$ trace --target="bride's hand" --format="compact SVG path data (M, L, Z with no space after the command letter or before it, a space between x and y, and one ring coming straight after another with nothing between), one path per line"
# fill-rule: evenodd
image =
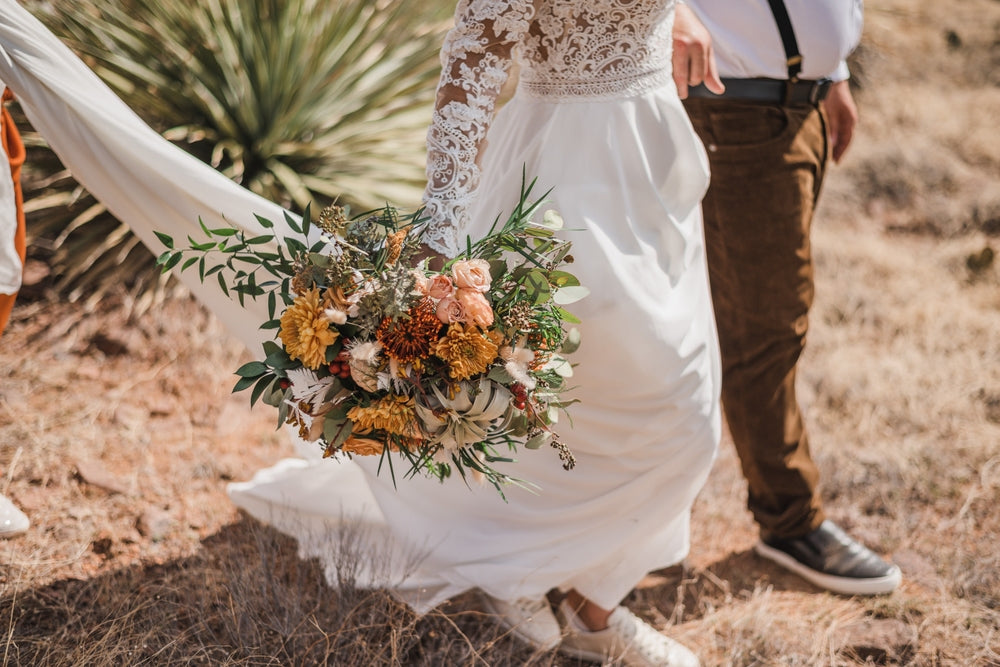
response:
M710 34L691 9L686 5L681 3L677 5L672 36L672 49L673 75L680 99L685 99L688 94L688 87L703 84L710 91L716 94L723 94L725 87L719 77Z
M415 262L419 263L426 259L428 260L427 266L432 271L440 271L445 263L445 258L441 256L438 252L425 243L421 243L417 252L413 257Z

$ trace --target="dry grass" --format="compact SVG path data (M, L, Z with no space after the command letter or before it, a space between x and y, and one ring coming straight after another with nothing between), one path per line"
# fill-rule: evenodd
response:
M692 555L685 567L651 574L626 601L631 608L696 649L708 666L790 666L882 664L1000 667L1000 394L1000 266L991 260L1000 242L1000 5L994 0L873 0L868 3L866 39L857 61L862 126L844 165L833 172L814 232L819 291L800 383L829 513L855 535L900 563L906 577L900 592L879 599L844 598L820 592L753 555L755 528L743 506L745 489L732 449L726 446L695 509ZM247 410L244 396L230 397L231 376L243 355L212 318L186 299L175 299L131 322L116 303L86 314L38 294L21 302L0 348L0 489L15 499L34 520L28 536L0 543L0 654L4 665L137 664L568 665L560 656L534 654L491 622L468 594L419 619L383 591L328 586L317 563L297 559L295 543L233 510L223 486L291 452L274 431L270 412ZM889 622L901 638L881 653L860 640L873 621ZM79 473L100 465L118 491L108 491ZM340 576L347 580L361 555L346 549L341 555ZM138 530L148 518L162 520L160 531Z

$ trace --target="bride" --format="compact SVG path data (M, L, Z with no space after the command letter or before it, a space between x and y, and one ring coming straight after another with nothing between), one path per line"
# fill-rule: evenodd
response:
M578 461L571 473L540 451L521 456L514 474L541 487L536 493L513 487L503 502L493 490L417 478L398 485L376 473L377 461L317 462L312 452L284 461L229 489L234 503L300 539L300 552L334 567L332 543L345 526L362 526L365 542L387 554L390 571L366 572L372 583L386 583L421 613L467 588L481 588L495 613L525 640L587 659L618 659L628 665L697 665L693 653L650 627L618 604L648 571L679 562L688 552L690 507L712 464L719 437L719 364L702 238L700 201L708 185L707 161L685 115L671 77L671 29L675 8L672 0L461 0L442 50L442 71L428 143L426 206L432 221L424 240L434 252L453 257L468 236L479 237L505 205L517 200L522 170L535 177L571 230L575 273L592 293L573 310L583 320L571 425L559 428ZM161 249L153 230L197 235L197 221L232 223L260 233L254 214L281 221L281 211L165 142L129 111L88 69L13 0L0 0L0 77L18 96L29 118L80 181L152 248ZM181 279L255 352L260 351L262 304L243 309L213 288L183 274ZM515 60L521 69L514 98L496 112L497 98ZM555 589L564 593L555 617L545 595Z

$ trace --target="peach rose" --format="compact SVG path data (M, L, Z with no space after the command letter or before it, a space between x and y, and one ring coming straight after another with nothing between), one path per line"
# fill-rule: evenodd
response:
M451 296L454 290L452 279L448 275L436 274L430 278L427 295L434 299L442 299Z
M475 289L467 289L456 289L455 297L458 302L464 307L466 316L465 321L476 325L482 328L490 327L494 320L494 314L490 304L483 294Z
M466 321L466 310L462 303L452 296L447 296L439 301L436 312L438 319L443 323L448 324Z
M490 267L488 261L481 259L459 260L452 267L452 274L459 289L472 289L481 292L487 292L491 283Z

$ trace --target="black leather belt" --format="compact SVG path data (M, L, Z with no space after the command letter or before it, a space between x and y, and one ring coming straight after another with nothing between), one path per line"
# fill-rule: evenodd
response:
M793 82L786 80L761 78L749 79L738 79L722 78L726 91L720 96L708 90L703 84L689 87L688 92L689 97L708 98L718 98L737 101L747 101L792 106L816 105L826 97L832 83L829 79L813 80L800 80Z

